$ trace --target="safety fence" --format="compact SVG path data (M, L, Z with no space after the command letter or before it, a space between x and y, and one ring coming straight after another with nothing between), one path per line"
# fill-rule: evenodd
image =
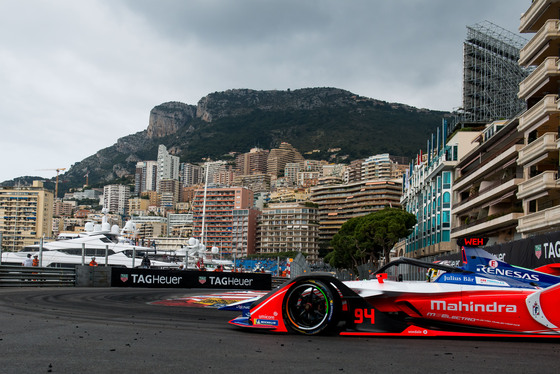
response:
M0 287L56 287L75 286L76 277L76 273L75 269L59 268L33 267L27 267L6 265L2 265L0 268Z
M76 266L76 269L66 268L27 267L8 265L2 265L0 268L0 287L111 287L111 278L112 272L117 272L119 276L128 271L134 271L145 276L154 270L133 269L135 270L125 268L113 269L106 267ZM255 283L258 278L268 279L264 286L260 285L260 289L272 289L286 282L290 278L280 277L270 277L270 274L234 273L194 272L186 271L188 272L169 272L187 277L196 275L197 279L201 279L205 276L211 277L219 274L221 278L230 277L255 278ZM202 287L206 288L208 285L200 284L196 282L188 288ZM159 273L165 274L168 272L159 270ZM216 285L216 288L221 288L222 285ZM256 287L248 287L251 289Z

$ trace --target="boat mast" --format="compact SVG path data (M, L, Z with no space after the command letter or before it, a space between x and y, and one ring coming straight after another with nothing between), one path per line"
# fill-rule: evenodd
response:
M205 178L205 183L203 199L202 223L201 232L201 238L200 242L204 244L205 224L205 213L206 207L207 189L208 185L209 165L207 161L206 165Z

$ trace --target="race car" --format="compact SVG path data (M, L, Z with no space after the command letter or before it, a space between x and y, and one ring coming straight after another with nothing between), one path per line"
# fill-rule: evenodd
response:
M459 267L404 258L398 259L379 269L371 280L347 281L342 282L328 274L314 273L292 279L263 297L229 305L220 309L244 311L242 315L230 321L234 326L285 333L384 336L468 336L491 337L560 337L560 277L555 274L554 266L549 272L526 269L508 264L480 248L462 247L463 266ZM419 268L425 273L430 270L438 276L426 281L407 281L389 280L388 273L396 274L394 270L403 264Z

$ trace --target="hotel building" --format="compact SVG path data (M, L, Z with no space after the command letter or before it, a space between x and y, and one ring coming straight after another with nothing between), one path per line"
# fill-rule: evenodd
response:
M27 245L35 244L41 237L52 237L53 201L53 192L45 189L42 182L38 181L34 181L32 186L22 187L0 187L0 233L2 233L2 250L18 251Z

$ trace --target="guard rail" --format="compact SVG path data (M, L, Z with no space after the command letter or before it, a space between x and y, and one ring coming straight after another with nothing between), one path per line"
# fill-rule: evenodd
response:
M52 287L75 286L76 274L75 269L61 268L31 267L27 267L7 265L2 265L0 268L0 287Z

